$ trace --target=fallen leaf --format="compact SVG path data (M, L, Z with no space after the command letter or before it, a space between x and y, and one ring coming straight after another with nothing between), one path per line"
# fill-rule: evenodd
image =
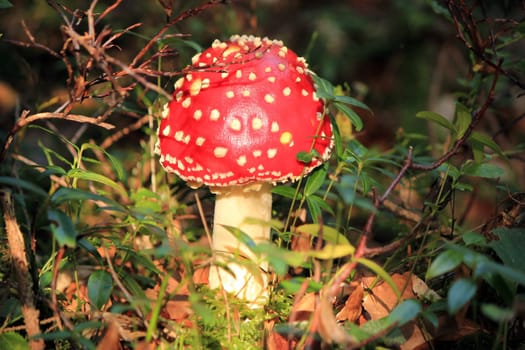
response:
M315 315L318 327L319 334L324 341L329 344L334 343L346 347L356 345L356 342L353 337L349 334L337 323L331 303L326 296L322 296L315 311Z
M170 320L180 321L188 318L192 314L192 310L191 305L186 296L175 296L176 300L169 300L166 304L164 309L167 313Z
M429 301L434 302L442 299L440 295L436 292L428 287L428 285L420 278L416 275L412 275L412 289L416 296L420 299Z
M363 306L364 308L370 316L372 320L380 319L388 315L398 303L398 298L388 283L382 281L372 287L372 288L367 296L363 300ZM398 290L402 293L401 300L413 299L417 297L412 290L411 274L408 272L401 275L396 273L391 276ZM376 277L365 277L362 279L364 288L371 285L376 281Z
M296 304L289 315L293 315L293 321L296 322L308 320L314 311L315 307L316 293L306 293Z
M345 321L354 322L359 319L359 318L362 313L362 304L364 293L364 289L361 283L355 283L355 287L351 292L342 309L337 313L336 318L337 321Z
M99 343L96 348L98 350L120 350L120 338L117 324L114 322L110 322L108 326L104 335Z

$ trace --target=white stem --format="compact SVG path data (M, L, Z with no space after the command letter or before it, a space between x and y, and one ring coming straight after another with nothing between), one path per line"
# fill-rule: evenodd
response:
M262 184L257 190L240 187L236 187L225 193L220 193L216 195L214 219L212 248L215 254L217 262L226 265L230 271L213 265L210 269L209 278L209 285L211 289L221 287L228 292L233 294L250 302L252 306L263 305L268 299L268 289L267 262L256 257L249 248L232 235L223 225L235 227L239 229L251 238L255 243L268 242L270 238L270 227L272 199L270 184ZM246 223L246 219L255 219L258 223Z

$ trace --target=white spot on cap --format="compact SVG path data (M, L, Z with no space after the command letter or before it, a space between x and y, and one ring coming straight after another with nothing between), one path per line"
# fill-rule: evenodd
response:
M295 80L296 84L297 83L301 82L301 78L299 77L298 76Z
M262 155L262 151L260 150L254 150L252 153L255 158L260 157Z
M226 71L222 71L224 72L221 72L221 78L224 79L230 74Z
M165 137L169 136L170 130L170 125L167 125L163 130L162 132L163 136L167 136Z
M251 82L252 81L256 80L256 78L257 78L255 73L254 72L250 72L248 78Z
M179 160L178 159L177 164L178 168L183 171L185 170L185 167L183 163Z
M184 136L184 132L181 130L180 130L176 132L175 133L174 137L176 141L183 141Z
M169 113L169 104L164 104L161 114L161 117L164 119L168 117Z
M245 97L249 97L250 95L250 90L246 89L242 91L242 95Z
M230 127L232 130L239 131L241 130L242 125L240 120L236 118L233 118L230 123Z
M226 93L226 97L231 99L232 98L235 96L233 91L229 90L231 91L227 91Z
M262 128L263 124L263 122L261 118L256 117L252 119L252 129L256 130L260 130Z
M191 83L190 87L189 92L190 90L190 95L193 96L198 95L201 89L202 85L202 80L200 79L196 79Z
M269 67L267 67L263 70L267 73L270 73L272 70L272 68L268 66Z
M289 144L292 140L292 134L290 132L286 131L282 133L280 137L280 143L284 145L287 144Z
M202 116L202 111L199 109L198 109L194 111L193 118L196 120L200 120Z
M235 74L236 78L240 78L238 79L242 78L242 71L239 69L238 69Z
M267 93L264 97L264 99L267 103L272 104L275 100L275 99L272 95L268 94Z
M191 82L192 78L193 78L192 75L193 74L188 74L185 76L187 81L190 82Z
M220 112L216 109L212 109L212 111L210 113L210 120L215 121L217 121L220 117Z
M191 104L191 99L192 98L188 97L187 98L183 100L181 104L183 108L188 108Z
M245 165L247 161L246 156L243 155L241 156L237 159L237 163L239 166L243 166Z
M188 164L192 164L194 162L193 158L189 157L190 156L185 156L184 159Z
M216 39L212 42L212 48L218 48L220 46L221 42L220 40Z
M201 55L201 53L198 53L196 54L191 58L192 64L195 64L199 59Z
M273 148L272 149L268 149L267 154L268 158L272 159L273 158L274 158L277 153L277 149Z
M197 137L196 141L195 142L196 145L198 146L202 146L204 144L205 140L205 138L203 137Z
M285 96L289 96L291 93L291 89L289 87L285 87L283 90L283 95Z
M180 89L182 86L184 82L184 78L182 77L180 78L175 82L174 87L176 89Z
M298 67L297 65L296 70L299 74L304 74L304 70L303 67L299 66Z
M279 126L278 122L274 121L273 121L271 125L271 132L278 132L279 130Z
M204 78L202 81L201 88L204 89L208 88L210 84L210 79L208 78Z
M272 83L275 83L276 79L274 76L271 76L267 78L268 81Z
M221 158L225 157L228 151L228 149L224 147L216 147L213 152L214 152L215 157L220 158Z
M183 95L183 93L184 92L180 91L176 93L175 98L178 103L181 99Z
M284 64L280 63L278 64L278 68L280 71L284 71L286 68L286 66Z
M319 99L316 92L313 92L312 97L314 102L320 101L319 100Z
M309 94L307 90L303 89L302 88L301 94L304 96L308 96L308 94Z

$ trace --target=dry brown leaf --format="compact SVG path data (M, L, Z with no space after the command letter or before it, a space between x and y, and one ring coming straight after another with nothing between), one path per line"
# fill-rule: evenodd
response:
M188 318L192 313L192 309L190 303L185 296L179 300L170 300L166 303L164 311L166 311L170 320L180 321Z
M362 312L362 304L364 293L364 289L362 284L356 284L345 303L344 307L337 313L336 318L337 321L345 321L354 322L358 320Z
M315 313L319 333L321 337L326 343L331 344L333 343L344 346L351 346L356 344L356 341L337 323L331 303L326 296L322 296L317 306L318 308Z
M294 322L308 320L314 311L315 307L316 293L306 293L296 304L292 310L290 314L294 316L293 319Z
M416 275L411 275L412 281L412 289L415 294L421 299L430 301L432 302L440 300L442 298L434 290L430 289L426 283Z
M115 322L110 322L106 331L104 335L101 340L97 346L97 350L121 350L120 343L119 328Z
M379 319L387 316L398 303L397 297L390 285L382 281L373 287L371 291L363 300L363 306L373 320ZM412 292L411 278L411 274L408 272L401 275L396 273L391 276L398 290L402 293L401 300L413 299L417 296ZM364 287L367 287L373 284L376 279L375 277L366 277L362 279Z
M209 276L209 266L208 266L200 268L196 268L192 277L194 285L195 284L202 284L207 285L209 282L208 278Z
M297 339L288 339L288 337L276 332L274 328L275 324L275 320L266 321L264 325L266 333L265 340L265 349L270 350L289 350L294 349L297 344Z
M455 319L447 315L439 316L439 324L437 332L435 339L439 341L456 341L480 331L480 326L474 322L468 319L463 319L461 324L458 324Z
M424 349L423 345L427 344L430 337L428 334L426 338L424 333L416 322L410 322L402 327L401 331L406 340L403 344L400 345L400 350L403 350Z

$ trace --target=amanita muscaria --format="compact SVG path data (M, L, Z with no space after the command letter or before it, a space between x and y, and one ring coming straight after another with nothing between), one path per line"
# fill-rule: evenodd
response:
M166 171L175 173L193 187L206 185L216 194L212 246L216 257L227 269L214 266L210 267L209 284L211 288L221 288L255 304L265 303L268 295L268 262L259 261L259 274L254 274L254 268L248 268L245 259L254 260L255 256L249 248L237 240L225 226L236 227L249 236L256 243L270 241L270 222L272 202L271 187L276 183L297 180L329 158L332 144L332 128L329 118L325 113L323 101L317 97L313 81L304 58L298 56L279 41L256 37L234 35L226 42L214 41L211 47L193 57L192 64L184 69L185 75L175 82L174 99L166 105L159 125L157 151L160 155L160 162ZM306 162L297 159L297 155L302 152L313 154Z

